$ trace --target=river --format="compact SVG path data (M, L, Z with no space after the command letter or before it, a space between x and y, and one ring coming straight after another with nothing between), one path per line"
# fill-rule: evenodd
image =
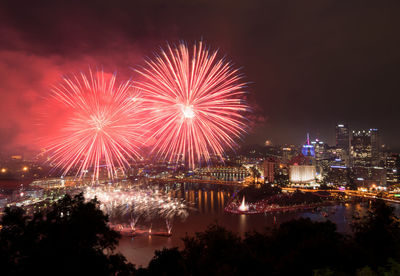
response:
M351 230L350 223L352 218L356 213L365 211L364 203L350 204L343 204L335 206L325 207L323 209L329 216L324 218L319 212L304 211L270 214L244 215L231 214L224 212L224 206L240 188L236 187L207 184L181 183L173 183L175 184L160 185L160 189L168 193L173 197L185 199L186 203L191 206L188 217L184 220L178 219L174 220L171 237L149 236L123 237L120 242L118 249L130 262L138 266L147 266L154 254L154 250L160 250L164 247L183 247L182 238L188 235L193 235L197 232L206 230L208 226L215 223L237 233L242 236L249 231L263 231L267 228L271 228L283 222L293 219L303 217L310 218L315 221L324 221L328 219L337 224L338 231L349 233ZM148 222L142 220L142 224L148 225ZM157 227L162 228L163 224L158 224Z
M332 220L336 224L339 232L350 233L351 229L350 225L352 218L355 214L365 212L367 203L343 204L322 208L329 215L326 217L322 216L321 212L303 211L299 211L283 213L248 215L239 215L224 212L224 208L227 203L240 189L240 187L209 184L189 183L171 183L167 184L151 184L158 185L160 189L174 198L184 199L189 208L189 216L185 219L176 218L173 222L172 237L150 236L146 235L133 237L122 237L116 251L121 252L129 261L137 266L147 266L154 255L154 250L160 250L164 247L182 247L183 243L182 238L188 235L193 235L197 232L206 230L208 226L215 223L237 233L242 236L249 231L263 231L267 229L289 220L303 217L318 221ZM24 187L28 186L28 182L14 181L0 181L0 187L5 193L20 187L24 183ZM138 227L149 227L149 225L158 230L166 231L166 227L164 221L147 221L143 218L138 220ZM400 212L400 205L395 205L397 214Z

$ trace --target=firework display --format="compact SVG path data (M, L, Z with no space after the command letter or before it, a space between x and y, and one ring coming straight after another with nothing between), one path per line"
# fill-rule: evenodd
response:
M139 219L143 217L145 220L150 221L156 217L165 219L167 228L169 233L171 232L173 219L178 218L182 219L188 217L188 209L182 200L176 199L164 194L157 190L146 188L148 189L120 189L112 187L90 187L85 190L84 197L89 200L96 197L100 203L100 207L105 213L109 215L111 220L121 220L128 219L131 228L134 230Z
M51 162L57 167L63 170L65 176L71 169L76 170L76 175L83 176L90 171L93 179L98 179L101 167L105 168L109 178L114 178L118 169L129 166L130 161L138 156L137 148L140 143L140 131L141 127L137 117L140 101L138 92L132 89L130 81L116 85L116 74L107 77L103 72L95 72L89 71L88 75L83 74L75 75L70 78L65 77L61 83L52 89L52 97L59 105L63 107L68 115L62 126L60 135L51 141L47 151L51 153Z
M169 46L153 59L147 61L147 65L138 71L141 79L135 82L127 81L117 85L115 75L107 75L101 71L67 77L52 89L52 98L64 111L65 117L57 135L46 146L52 165L62 170L64 175L73 174L80 177L91 176L92 180L98 180L99 176L114 179L121 171L122 175L140 155L138 148L144 145L151 149L151 154L162 160L185 165L192 168L203 163L209 164L214 158L221 160L226 149L233 148L246 129L248 124L244 116L249 109L245 99L244 83L241 76L231 63L217 57L217 51L210 51L200 42L190 50L186 44L182 43L177 46Z
M200 42L190 51L186 44L182 43L175 47L169 46L152 60L148 60L146 66L138 71L144 79L134 84L143 91L145 100L146 120L151 133L149 140L155 141L153 149L157 156L175 162L183 160L190 168L203 161L207 162L214 156L221 158L226 148L232 148L235 144L235 139L239 138L246 128L246 122L243 113L250 109L244 100L244 83L241 81L242 77L230 62L217 58L217 51L211 52Z

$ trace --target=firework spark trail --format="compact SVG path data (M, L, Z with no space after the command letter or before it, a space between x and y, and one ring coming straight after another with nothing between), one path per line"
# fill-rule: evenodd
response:
M139 217L143 217L149 221L158 216L166 219L168 223L172 225L172 221L175 217L184 218L188 217L188 208L182 201L160 193L156 190L149 189L123 190L119 190L112 187L105 188L99 187L88 187L85 191L84 195L87 200L97 198L101 204L100 208L112 218L118 218L128 214L131 219L131 225L135 226Z
M107 78L103 72L92 73L90 70L88 76L82 73L69 78L65 77L61 83L52 89L52 98L65 109L69 117L63 123L61 134L57 138L53 139L48 147L48 151L51 155L51 162L57 167L63 169L64 175L75 168L79 177L84 176L89 170L93 171L92 179L99 179L100 166L106 166L109 178L114 178L117 169L129 167L129 161L139 156L137 149L141 139L139 134L142 127L138 121L137 114L141 102L138 91L132 89L131 82L129 81L116 85L116 75Z
M217 51L211 52L200 42L190 53L186 44L182 43L175 47L169 46L152 60L147 60L147 66L137 71L143 76L144 80L135 84L142 91L147 103L144 109L147 115L147 126L151 131L150 139L155 141L153 152L170 161L177 162L182 157L186 164L193 168L195 164L204 161L208 162L213 154L221 159L226 148L233 148L235 144L235 139L240 137L246 129L246 123L243 113L250 110L244 99L244 85L241 81L242 77L230 62L226 62L222 59L217 59Z

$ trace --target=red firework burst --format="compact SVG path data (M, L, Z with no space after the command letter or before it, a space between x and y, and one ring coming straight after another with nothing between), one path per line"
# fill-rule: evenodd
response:
M241 81L242 77L230 62L217 58L217 51L210 52L200 41L190 52L186 44L182 43L175 47L167 46L166 50L162 50L153 60L148 60L145 67L137 71L144 77L143 81L136 83L136 86L142 90L147 103L145 108L147 112L147 125L151 131L150 139L155 141L154 150L157 155L174 162L182 159L192 168L203 161L208 162L213 155L221 157L227 147L232 148L235 144L235 140L246 130L246 122L242 112L248 111L249 107L244 100L244 85Z
M114 178L117 169L126 168L131 160L138 156L137 146L140 141L140 136L138 132L141 128L136 116L141 101L137 92L133 90L130 81L115 85L116 75L107 76L102 72L92 73L91 70L87 76L82 73L69 78L65 77L61 83L52 89L52 96L67 116L59 129L60 135L51 141L48 150L52 163L64 171L64 175L73 169L77 171L75 175L83 176L89 171L93 173L92 178L98 180L101 167L105 167L108 173L109 178Z

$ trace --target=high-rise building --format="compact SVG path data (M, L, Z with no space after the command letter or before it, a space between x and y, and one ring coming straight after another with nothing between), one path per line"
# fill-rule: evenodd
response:
M326 147L323 141L318 140L320 139L315 139L317 140L311 142L311 143L313 146L314 147L315 157L317 161L321 160L325 158Z
M399 155L397 154L390 154L386 156L385 165L385 167L387 171L386 176L387 184L390 185L397 184L399 179L398 178L398 165Z
M327 158L326 150L326 146L323 141L318 140L320 139L315 139L315 141L312 141L311 144L313 145L315 154L315 162L317 175L322 177L322 175L324 172L324 165L325 167L328 161Z
M351 158L354 166L362 166L366 167L371 166L381 166L381 147L379 133L378 129L371 129L367 131L366 130L352 131L351 146ZM384 161L382 160L382 166Z
M294 146L286 145L284 146L283 146L281 151L282 153L282 160L284 163L288 163L293 157L296 153Z
M352 132L351 146L351 151L352 165L355 167L370 167L372 164L372 152L371 135L371 131L360 130Z
M380 139L378 129L370 129L369 132L370 132L371 140L371 165L374 166L378 166L380 162Z
M385 168L379 167L355 167L354 169L353 167L354 180L357 186L369 187L370 188L374 186L386 186L387 184L387 173Z
M335 128L336 148L340 149L340 153L341 151L343 155L342 157L347 167L348 166L350 165L350 131L347 124L346 124L338 123Z
M315 157L315 152L314 145L311 144L309 136L309 133L307 133L307 138L306 142L302 147L302 154L305 156L311 157Z
M273 158L267 158L267 159L263 161L263 167L264 179L266 183L273 183L274 181L275 169L277 165L277 160Z

